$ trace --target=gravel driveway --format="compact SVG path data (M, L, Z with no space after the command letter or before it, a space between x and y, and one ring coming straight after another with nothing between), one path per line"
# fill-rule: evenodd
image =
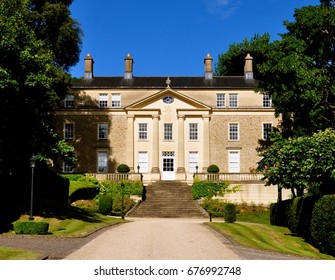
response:
M213 259L230 260L236 259L253 260L283 260L306 259L302 257L252 249L234 244L205 224L209 220L185 219L162 219L126 218L132 222L120 224L105 228L83 238L60 238L48 236L36 236L22 235L7 237L0 234L0 247L11 247L32 250L38 252L47 259L82 259L91 260L95 259L144 260L148 259L159 260L167 259L176 260L180 259L191 260Z
M208 220L189 219L185 219L129 218L132 222L120 225L107 230L79 249L68 255L65 259L82 260L92 260L96 259L103 260L196 260L220 260L257 259L261 260L270 259L300 259L299 257L288 255L266 252L247 248L233 244L227 239L203 223Z

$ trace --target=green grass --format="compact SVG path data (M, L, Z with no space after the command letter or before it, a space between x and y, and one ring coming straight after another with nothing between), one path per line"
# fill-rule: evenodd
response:
M0 247L0 260L34 260L39 258L40 256L40 254L32 251L19 249L11 248Z
M34 216L34 221L41 221L49 223L49 230L47 236L68 237L82 237L97 230L102 228L120 223L127 222L119 218L101 215L101 214L90 212L74 207L69 207L69 211L67 215L59 215L52 216L44 215ZM28 215L22 215L18 221L28 221ZM3 234L7 236L16 234L12 231Z
M322 254L315 248L301 238L299 237L292 236L289 229L270 225L268 217L270 213L256 213L254 214L238 215L236 223L222 223L224 222L206 223L231 240L241 245L258 249L302 256L310 258L323 259L335 259L334 257L328 255Z
M240 215L242 214L238 214L237 216L237 220L243 222L261 223L264 224L270 224L270 213L268 212L254 212L256 213L251 213Z
M81 237L104 227L120 223L125 222L125 221L119 218L107 217L99 214L95 214L96 218L95 222L88 221L84 221L76 219L71 219L59 220L55 218L48 218L43 220L49 223L49 231L53 236L64 237Z
M58 209L51 213L39 213L39 215L34 216L35 221L43 221L49 223L49 229L48 233L50 233L44 237L64 237L62 238L71 237L82 237L104 227L126 222L126 221L119 218L110 217L95 213L90 212L76 207L65 207L67 208ZM0 247L0 260L33 260L39 258L41 254L31 251L4 247ZM14 230L9 232L3 233L4 236L15 236ZM28 221L28 215L22 215L19 220L22 221Z

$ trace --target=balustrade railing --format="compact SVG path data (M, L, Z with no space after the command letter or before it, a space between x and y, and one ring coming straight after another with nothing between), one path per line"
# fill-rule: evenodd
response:
M211 181L218 181L239 182L245 182L249 181L252 182L256 182L261 181L262 177L263 179L263 174L257 173L195 173L193 178L196 178L202 181L204 180Z
M101 181L101 180L116 181L116 182L121 181L125 181L127 180L132 181L141 180L142 178L142 174L140 173L89 173L91 174L86 174L96 178Z
M259 182L263 178L263 174L259 173L194 173L194 177L202 181L206 180L214 182L220 181L237 182ZM142 180L143 178L141 173L92 173L88 174L100 180L119 181L123 181L127 180L131 181Z

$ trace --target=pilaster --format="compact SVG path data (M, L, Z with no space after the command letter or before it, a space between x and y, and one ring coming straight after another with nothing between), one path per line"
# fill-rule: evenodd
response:
M127 118L127 141L126 156L126 160L127 164L130 168L130 171L133 172L134 170L134 115L128 115Z
M153 136L152 149L152 168L151 173L160 173L160 170L159 165L160 167L159 160L159 115L154 115L152 116L153 120L153 133L152 138Z
M210 148L209 144L210 140L210 136L209 125L210 115L203 115L203 156L203 172L207 172L207 168L210 164Z
M176 178L178 180L185 180L186 176L185 163L185 141L184 124L185 116L183 115L178 115L178 164Z

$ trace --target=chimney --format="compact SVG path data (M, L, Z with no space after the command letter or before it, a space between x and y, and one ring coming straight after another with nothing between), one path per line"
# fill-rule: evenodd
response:
M253 59L250 55L249 53L248 53L245 59L244 75L245 79L253 79Z
M129 53L128 54L125 58L125 69L124 78L127 79L132 79L133 77L133 59Z
M208 53L204 60L205 68L205 79L208 80L212 80L213 78L213 67L212 65L213 59L210 55L209 53Z
M85 79L92 79L93 77L93 67L94 61L92 57L89 55L91 54L87 54L87 55L84 60L85 61L84 78Z

